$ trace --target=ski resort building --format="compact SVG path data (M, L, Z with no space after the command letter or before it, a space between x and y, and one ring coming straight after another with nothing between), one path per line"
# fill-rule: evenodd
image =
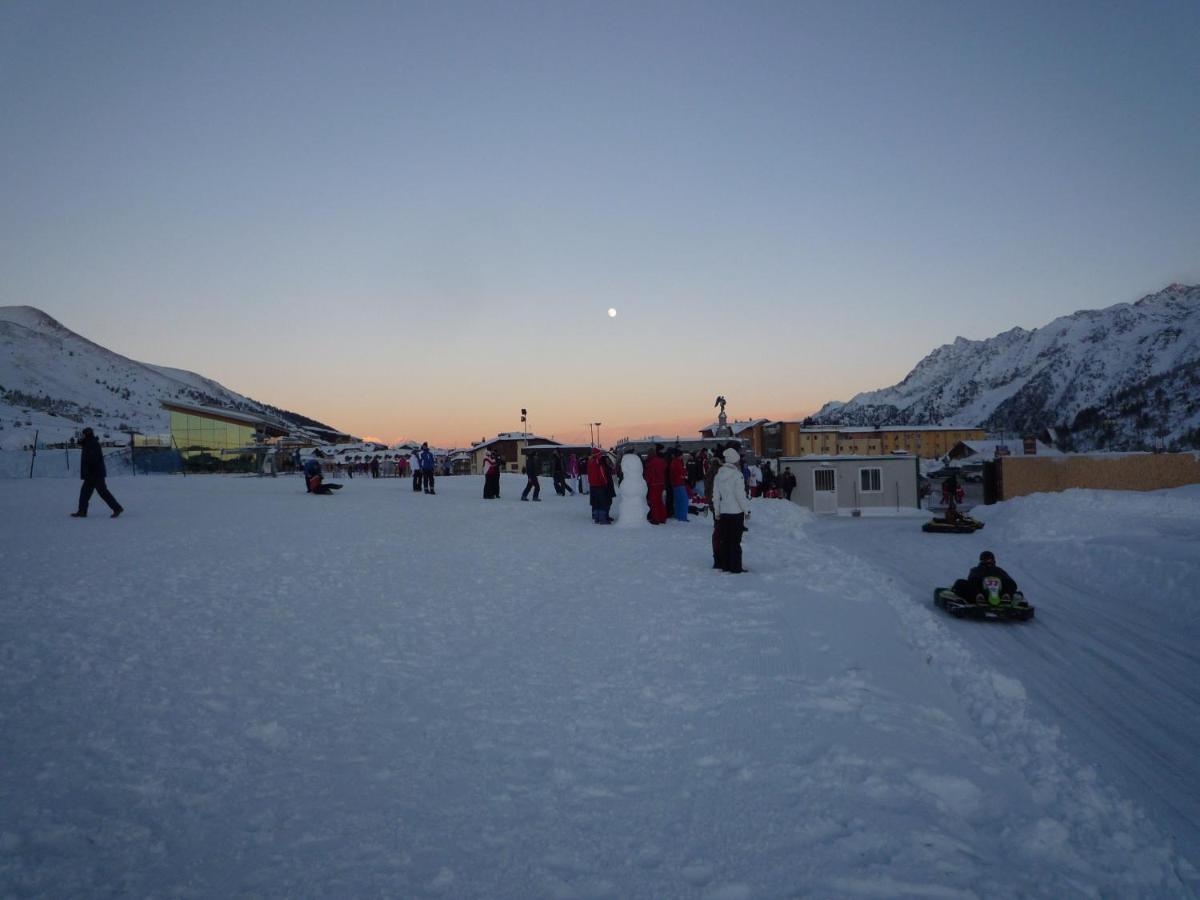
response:
M186 468L198 471L251 471L261 468L265 454L281 439L290 435L291 429L283 422L257 415L220 408L185 404L173 401L162 401L162 406L170 412L171 439Z
M483 474L485 455L489 450L499 456L503 465L502 471L513 473L521 471L523 463L523 450L529 445L561 446L558 442L531 433L514 432L498 434L495 438L481 441L470 448L470 474Z
M801 456L785 456L778 459L777 472L790 468L797 482L791 501L819 513L836 514L840 512L857 510L919 508L919 459L912 455L900 453L887 455Z

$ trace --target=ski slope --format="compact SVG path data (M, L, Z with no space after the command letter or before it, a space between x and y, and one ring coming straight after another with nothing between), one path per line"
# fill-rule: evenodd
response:
M405 480L352 479L335 497L306 496L298 478L142 477L109 480L127 514L70 520L75 484L58 479L6 480L0 502L0 895L96 895L644 898L863 897L1188 897L1197 891L1196 741L1198 492L1038 496L984 510L989 526L978 536L924 536L915 517L820 520L784 501L755 501L742 577L712 572L706 521L626 528L593 526L583 497L516 501L524 478L505 476L501 501L483 502L480 478L440 478L437 497L413 493ZM931 606L932 585L963 572L986 543L1029 592L1039 618L1025 625L955 622Z

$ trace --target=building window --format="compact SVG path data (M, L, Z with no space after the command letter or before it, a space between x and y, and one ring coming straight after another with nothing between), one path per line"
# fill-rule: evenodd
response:
M860 483L860 491L864 493L877 493L881 491L881 469L877 467L859 469Z

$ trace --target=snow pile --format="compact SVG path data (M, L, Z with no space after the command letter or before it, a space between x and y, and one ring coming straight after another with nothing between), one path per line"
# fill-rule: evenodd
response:
M817 518L784 501L757 500L744 547L751 575L713 573L708 529L671 522L660 528L594 529L585 497L517 503L522 477L504 475L503 501L482 502L480 478L440 478L437 495L414 494L402 479L355 479L333 497L305 495L299 478L147 477L111 479L125 516L68 520L75 487L58 480L9 481L0 495L0 544L5 550L0 636L0 893L18 895L386 896L619 898L832 896L1185 897L1200 885L1188 858L1200 841L1197 744L1195 629L1141 614L1101 627L1084 613L1118 614L1100 582L1112 563L1077 590L1053 581L1053 567L1091 541L1091 518L1078 518L1074 544L1022 542L1027 516L1016 505L997 510L984 533L1040 608L1034 623L1001 627L950 620L928 602L932 586L977 556L982 537L923 535L913 518ZM1150 570L1181 541L1129 542ZM1186 504L1188 491L1161 495Z

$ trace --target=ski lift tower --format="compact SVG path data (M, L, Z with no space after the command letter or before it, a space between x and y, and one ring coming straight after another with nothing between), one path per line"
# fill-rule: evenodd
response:
M714 433L714 437L733 437L732 429L728 425L725 411L726 399L722 396L718 395L713 406L720 408L717 427Z

